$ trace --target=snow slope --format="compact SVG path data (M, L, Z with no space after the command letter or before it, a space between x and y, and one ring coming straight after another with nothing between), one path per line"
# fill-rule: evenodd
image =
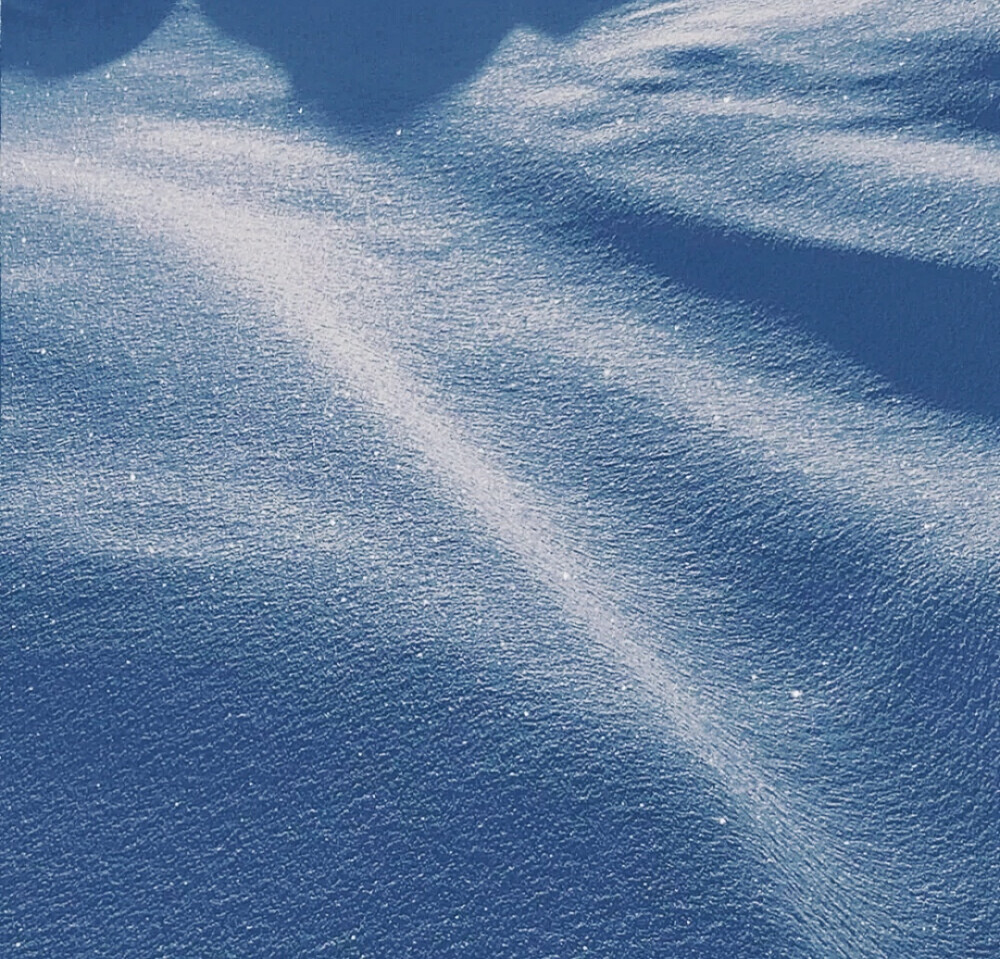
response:
M336 25L296 2L284 36L265 7L186 2L99 49L80 40L65 59L16 40L3 72L2 572L4 657L3 798L4 950L24 955L713 956L994 956L1000 946L1000 661L1000 147L1000 17L987 2L718 2L588 6L586 20L519 7L442 32L450 8L432 6L413 33L395 24L370 46L388 79L323 50ZM426 58L464 49L445 70Z

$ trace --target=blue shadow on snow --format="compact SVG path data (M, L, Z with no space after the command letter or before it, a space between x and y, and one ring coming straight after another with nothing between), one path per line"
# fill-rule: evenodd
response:
M278 3L255 0L201 0L201 11L225 33L266 52L288 70L299 97L316 105L330 121L353 130L384 130L414 109L475 74L503 38L517 25L527 25L554 35L566 34L599 12L616 4L610 0L385 0L370 4L331 0L288 0ZM9 12L5 9L3 65L26 68L43 77L76 73L125 54L145 39L172 7L171 0L39 0L16 0Z
M993 419L1000 418L1000 279L976 268L915 260L883 253L810 245L733 231L721 225L658 212L603 211L595 208L582 217L592 238L655 270L660 275L701 292L760 305L778 312L787 324L818 338L884 380L902 394L937 407Z

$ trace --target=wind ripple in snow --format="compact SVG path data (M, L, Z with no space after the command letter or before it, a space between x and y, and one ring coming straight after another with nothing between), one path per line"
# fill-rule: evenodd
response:
M844 51L858 24L891 17L888 5L859 4L834 16L762 6L738 15L728 6L628 8L559 45L516 34L479 78L378 157L307 134L209 118L172 120L135 108L117 129L55 131L47 151L20 128L4 135L5 206L28 223L33 205L59 216L109 218L162 256L190 265L251 312L255 329L274 322L306 348L323 393L340 390L377 428L386 461L400 464L398 479L381 479L401 500L412 494L414 531L428 526L440 499L456 509L477 543L497 547L550 600L567 630L513 654L514 670L582 705L606 677L618 677L602 715L677 747L724 796L746 851L773 874L781 909L797 921L805 954L913 956L990 940L996 925L958 931L940 926L939 914L985 901L997 848L989 782L969 784L989 762L995 722L971 701L953 704L979 731L968 738L918 725L923 707L949 692L948 672L996 673L988 642L1000 620L995 591L1000 543L1000 459L990 403L967 413L980 388L949 396L967 417L904 400L810 327L789 327L783 314L817 306L786 284L781 298L753 266L773 254L781 274L803 242L823 251L816 270L830 273L842 252L926 262L930 283L948 284L948 269L975 271L974 325L996 304L997 158L988 134L927 136L916 117L909 151L883 132L900 114L831 96L816 64ZM397 589L453 569L398 533L386 513L344 500L333 515L324 500L198 473L194 456L175 449L153 484L161 501L206 505L205 522L151 537L143 513L80 519L78 480L45 484L59 460L16 427L24 412L12 407L3 444L21 465L3 495L9 523L45 538L31 516L41 510L82 550L141 543L186 562L233 560L259 540L275 557L355 557ZM652 209L657 232L691 217L726 226L712 248L743 264L744 286L711 276L705 263L678 270L671 258L694 233L648 257L638 247ZM887 788L884 761L863 742L887 734L866 703L893 682L902 690L889 712L914 733ZM943 762L978 808L931 843L931 810L955 802L935 782ZM4 260L4 290L35 297L46 275L16 243ZM790 676L783 701L759 699L742 658ZM489 575L489 559L453 597L460 623ZM904 367L906 385L931 389L935 378ZM915 230L928 197L946 214ZM752 90L718 90L717 79L747 76ZM962 632L962 648L935 654L943 634ZM989 371L996 336L987 329L980 383ZM620 227L588 234L602 208ZM475 162L499 174L495 183L476 181ZM534 182L539 170L557 172L555 188ZM852 199L860 181L876 191L859 204ZM926 34L955 29L945 20L922 25ZM901 679L901 652L918 663ZM45 116L37 90L22 93Z

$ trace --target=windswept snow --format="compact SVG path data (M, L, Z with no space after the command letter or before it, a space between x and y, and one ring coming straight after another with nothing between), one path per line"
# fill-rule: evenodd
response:
M746 955L910 957L989 954L999 938L996 700L1000 564L1000 158L996 141L998 16L988 3L739 3L627 4L560 38L515 28L479 72L384 135L348 133L300 102L282 64L228 38L188 2L126 58L59 81L4 75L3 560L12 650L154 646L171 656L230 656L244 628L284 609L299 632L254 626L254 650L274 690L307 688L321 702L330 673L308 671L376 622L376 658L409 693L451 711L438 688L409 679L403 656L430 653L475 697L486 673L505 696L532 695L554 711L546 743L574 722L640 744L634 772L736 840L723 859L753 877L733 892L715 886L696 862L667 863L641 901L590 899L571 888L544 910L558 937L599 936L636 954L717 956L738 927ZM179 586L208 575L247 584L229 595L196 588L173 614L134 594L129 629L90 624L117 621L100 585L117 563ZM330 889L358 886L357 850L251 911L273 908L286 928L304 896L326 903L301 935L346 944ZM408 821L385 828L389 850L416 849L427 870L460 871L472 839L431 839ZM495 853L499 867L527 876L498 906L495 929L513 928L535 893L562 883L550 866ZM44 628L36 608L58 581L87 608L74 631ZM466 955L569 954L497 944L472 922L447 947ZM13 908L24 942L59 944L59 917ZM421 954L388 918L368 931L373 953ZM398 887L366 892L388 916L426 878L423 864ZM364 677L351 695L371 695L388 730L403 713ZM522 775L558 792L559 769L527 763ZM457 767L433 802L472 790ZM44 779L48 766L20 751L20 776ZM170 922L142 948L178 949ZM644 806L627 843L655 835ZM37 875L18 865L18 890L37 895ZM278 784L276 794L297 809L303 787ZM141 886L146 909L160 909L156 883ZM674 907L720 917L691 926ZM444 881L456 900L492 906ZM333 808L368 808L336 794Z

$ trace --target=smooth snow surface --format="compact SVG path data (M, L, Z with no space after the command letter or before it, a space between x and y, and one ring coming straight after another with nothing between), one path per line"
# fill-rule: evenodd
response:
M4 10L2 432L2 816L0 953L29 956L273 955L544 957L996 957L1000 945L1000 12L990 2L692 2L688 3L387 5L378 12L291 0L283 27L270 4L208 0L125 10L116 32L104 0L77 8L50 1Z

